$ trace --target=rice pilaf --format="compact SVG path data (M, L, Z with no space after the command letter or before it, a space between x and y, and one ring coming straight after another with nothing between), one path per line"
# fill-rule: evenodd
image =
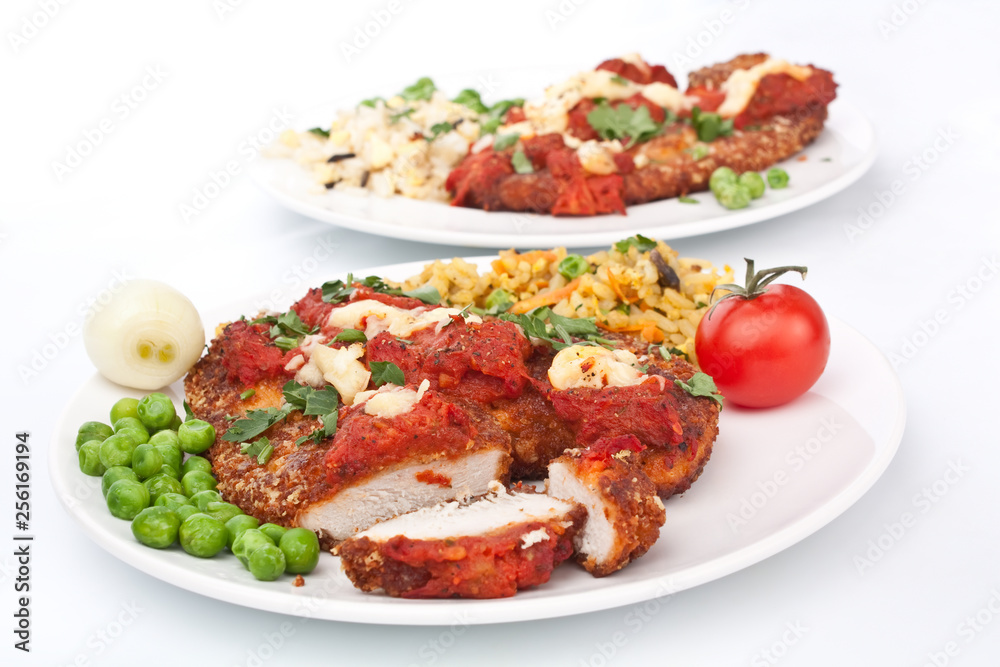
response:
M649 343L675 349L696 363L694 337L698 324L708 308L712 291L717 285L733 282L733 271L728 265L719 269L707 260L683 258L665 242L658 241L653 249L642 251L634 244L623 251L615 247L586 256L589 271L569 281L557 268L567 256L566 248L521 252L502 250L488 272L480 273L476 265L460 258L448 261L438 260L426 265L423 271L403 282L403 289L410 289L429 284L438 290L444 302L457 307L471 306L484 309L498 302L496 291L503 290L511 302L508 312L525 313L537 307L548 306L559 316L595 319L598 327L610 331L634 333ZM655 263L654 251L675 274L679 289L664 286L662 272Z

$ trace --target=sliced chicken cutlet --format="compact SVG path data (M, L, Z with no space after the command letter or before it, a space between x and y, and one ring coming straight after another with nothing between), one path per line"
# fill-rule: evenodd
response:
M633 435L601 440L584 450L573 449L551 462L548 468L547 493L551 496L577 502L586 507L588 516L585 526L575 535L574 544L577 561L596 578L612 574L646 553L659 537L659 530L665 521L665 511L654 484L642 471L635 455L644 448Z
M535 493L507 491L497 484L491 493L482 499L471 503L452 502L423 509L380 523L341 543L335 550L349 579L361 590L370 592L381 589L390 596L409 598L496 598L513 596L517 591L547 582L554 568L572 555L574 537L587 518L585 509L577 503Z

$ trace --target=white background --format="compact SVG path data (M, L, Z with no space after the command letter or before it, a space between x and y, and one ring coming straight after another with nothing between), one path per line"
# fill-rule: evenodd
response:
M1000 497L996 399L1000 235L996 211L1000 130L996 88L998 7L990 2L749 2L511 1L500 3L405 1L386 27L348 62L340 46L389 2L245 2L225 11L220 3L53 2L46 19L38 2L6 1L0 16L0 271L3 301L2 453L0 457L0 538L13 532L13 433L28 429L33 447L32 654L12 649L13 578L11 549L0 547L0 662L7 664L245 664L287 622L294 630L264 664L490 664L847 665L998 664L1000 592ZM877 485L845 514L803 542L749 569L674 596L637 629L629 607L547 621L464 628L392 627L300 620L237 607L180 590L123 565L89 540L57 503L47 477L47 448L73 445L49 440L54 420L81 382L93 373L78 332L88 305L120 276L159 278L187 293L203 313L231 301L276 289L275 300L287 304L307 287L365 266L481 252L387 240L324 226L278 208L241 173L198 215L186 222L179 213L229 160L244 166L253 153L247 142L280 113L310 108L347 90L439 72L590 63L634 50L678 73L758 49L834 70L842 96L863 110L876 126L881 154L871 171L847 191L805 210L748 228L677 241L680 252L738 266L745 255L762 266L797 263L811 267L806 287L829 312L862 331L887 355L895 354L910 410L907 429L895 460ZM105 120L111 132L68 174L53 166ZM125 118L120 97L145 81L146 89ZM110 644L98 638L120 618L130 623ZM888 528L908 511L916 524L893 537ZM926 506L914 498L936 483L944 493ZM879 539L887 549L868 566L858 565ZM953 464L969 468L954 484L940 482ZM498 73L499 97L522 92ZM610 641L617 631L626 638L609 659ZM873 211L864 229L858 225L859 209Z

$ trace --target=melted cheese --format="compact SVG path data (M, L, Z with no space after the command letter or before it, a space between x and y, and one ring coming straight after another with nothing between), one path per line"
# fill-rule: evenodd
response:
M690 109L693 105L693 98L689 98L675 88L666 83L660 82L653 82L643 87L641 92L643 96L659 106L666 108L676 113Z
M392 306L373 300L361 300L336 308L331 313L327 325L335 327L361 329L363 321L366 336L369 340L385 330L394 336L407 337L419 330L434 326L438 331L451 320L452 315L460 314L461 310L453 308L418 308L407 310ZM478 315L467 314L467 321L478 323L483 321Z
M626 350L610 350L595 346L573 345L562 350L555 356L548 372L549 380L555 389L560 390L584 387L599 388L614 386L629 386L639 384L650 377L639 370L639 362L634 354Z
M405 387L389 384L384 385L377 390L360 392L355 395L352 405L364 404L365 413L376 417L389 418L409 412L422 398L429 387L429 380L424 379L416 390Z
M578 149L577 154L583 168L590 173L600 175L605 175L616 173L618 169L613 157L613 153L622 151L622 145L616 140L612 142L599 142L595 140L589 140L581 144Z
M345 403L352 403L356 394L367 388L371 374L359 360L364 354L364 348L362 344L356 343L344 348L335 349L322 345L316 346L313 350L310 363L315 365L322 374L324 380L335 387Z
M781 59L768 58L767 60L748 69L735 70L722 85L720 90L726 94L726 98L718 108L717 113L724 117L733 117L738 115L746 108L754 94L762 78L767 75L783 73L791 76L800 81L807 79L812 75L812 68L792 65L788 61Z

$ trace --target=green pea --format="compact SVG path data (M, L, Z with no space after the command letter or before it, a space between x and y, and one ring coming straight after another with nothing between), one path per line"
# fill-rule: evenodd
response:
M273 542L266 534L255 528L251 528L243 531L233 542L232 551L243 564L246 568L251 553L262 546L267 545L275 546Z
M180 442L180 446L183 451L190 454L199 454L209 449L215 440L216 434L214 427L206 421L196 419L185 422L178 428L178 434Z
M182 522L190 516L199 512L195 506L189 504L187 505L182 505L178 507L174 510Z
M131 417L124 417L113 424L113 428L116 434L124 432L134 436L135 444L143 444L149 441L150 435L148 430L139 419Z
M713 171L710 177L709 185L712 192L716 192L720 187L724 185L737 183L738 179L737 175L734 170L728 167L719 167Z
M233 504L225 502L209 502L204 511L208 515L218 519L224 523L233 517L244 513L239 507Z
M138 541L144 545L159 549L165 548L174 543L177 539L181 521L177 515L167 507L159 506L145 508L132 519L131 529L133 534Z
M107 469L102 478L102 495L106 498L109 490L112 484L121 479L127 479L132 481L139 482L138 476L131 468L124 466L114 466Z
M154 392L142 398L137 405L137 416L148 429L168 429L176 415L176 410L171 399L161 392Z
M776 189L782 189L788 186L789 176L787 172L780 168L770 168L767 173L767 181L771 188Z
M128 417L138 418L137 406L140 400L132 398L122 398L113 405L110 414L110 421L113 424L121 418Z
M180 482L174 478L164 474L158 474L146 479L143 483L147 489L151 498L151 502L155 503L159 496L168 493L180 493L184 495L184 490Z
M217 482L213 476L200 470L192 470L182 476L181 481L185 495L191 497L203 490L215 490L217 486Z
M582 256L578 254L570 254L560 261L557 267L558 272L568 280L572 280L589 272L590 268L590 263Z
M175 511L180 507L187 505L190 505L188 498L182 494L171 492L159 494L153 504L156 506L162 506Z
M175 469L178 473L181 471L183 454L178 446L166 443L159 443L155 444L151 441L147 444L152 444L160 453L164 460L164 463L169 465Z
M184 475L192 470L200 470L209 474L212 474L212 467L210 462L206 458L195 455L187 458L182 464L181 471Z
M232 550L236 539L245 531L251 529L257 529L259 525L259 521L254 517L244 514L239 514L229 519L225 524L228 532L227 543L228 547Z
M189 496L191 504L192 504L199 508L199 511L205 511L209 503L216 502L222 502L221 494L216 489L205 489Z
M127 479L119 479L110 486L106 498L106 502L109 510L113 516L131 521L139 512L147 507L150 501L150 496L146 487L141 483Z
M93 440L97 440L101 442L113 434L113 429L106 424L94 421L87 421L79 428L75 444L76 450L79 451L82 445L86 442Z
M273 523L265 523L258 528L273 541L277 546L283 536L288 530L287 528Z
M311 572L318 564L320 553L320 548L317 535L313 531L303 528L291 528L282 537L279 544L281 550L284 554L286 561L286 568L289 573L296 574L303 574Z
M129 433L116 433L105 440L100 445L100 460L106 468L117 466L130 466L132 461L132 456L137 444Z
M182 548L189 554L203 558L211 558L220 552L226 545L227 532L224 523L203 513L196 513L189 516L180 523L179 536Z
M171 445L175 447L179 450L180 448L179 439L176 430L170 429L165 429L158 431L150 437L149 444L158 445Z
M160 469L164 464L164 459L161 453L154 446L147 444L138 445L133 452L132 459L132 469L138 476L142 480L146 479L160 473Z
M180 481L181 477L179 470L172 465L168 463L161 464L161 466L157 474L162 474L177 480Z
M750 193L748 189L738 184L729 184L722 187L714 193L718 201L726 208L732 210L745 208L750 205L751 197Z
M182 423L183 423L183 419L179 415L175 415L169 427L172 430L176 432L179 428Z
M765 189L765 183L763 178L758 172L746 172L740 175L738 180L738 184L747 188L752 199L757 199L764 195Z
M281 549L273 544L266 544L253 551L249 556L247 567L255 578L262 581L274 581L284 573L286 568L285 557Z
M102 462L100 456L100 451L102 444L100 440L91 440L82 444L78 452L79 468L85 474L92 476L101 476L105 473L107 468Z
M485 301L485 306L488 311L493 312L505 312L513 305L514 301L513 295L509 292L499 288L492 291Z

